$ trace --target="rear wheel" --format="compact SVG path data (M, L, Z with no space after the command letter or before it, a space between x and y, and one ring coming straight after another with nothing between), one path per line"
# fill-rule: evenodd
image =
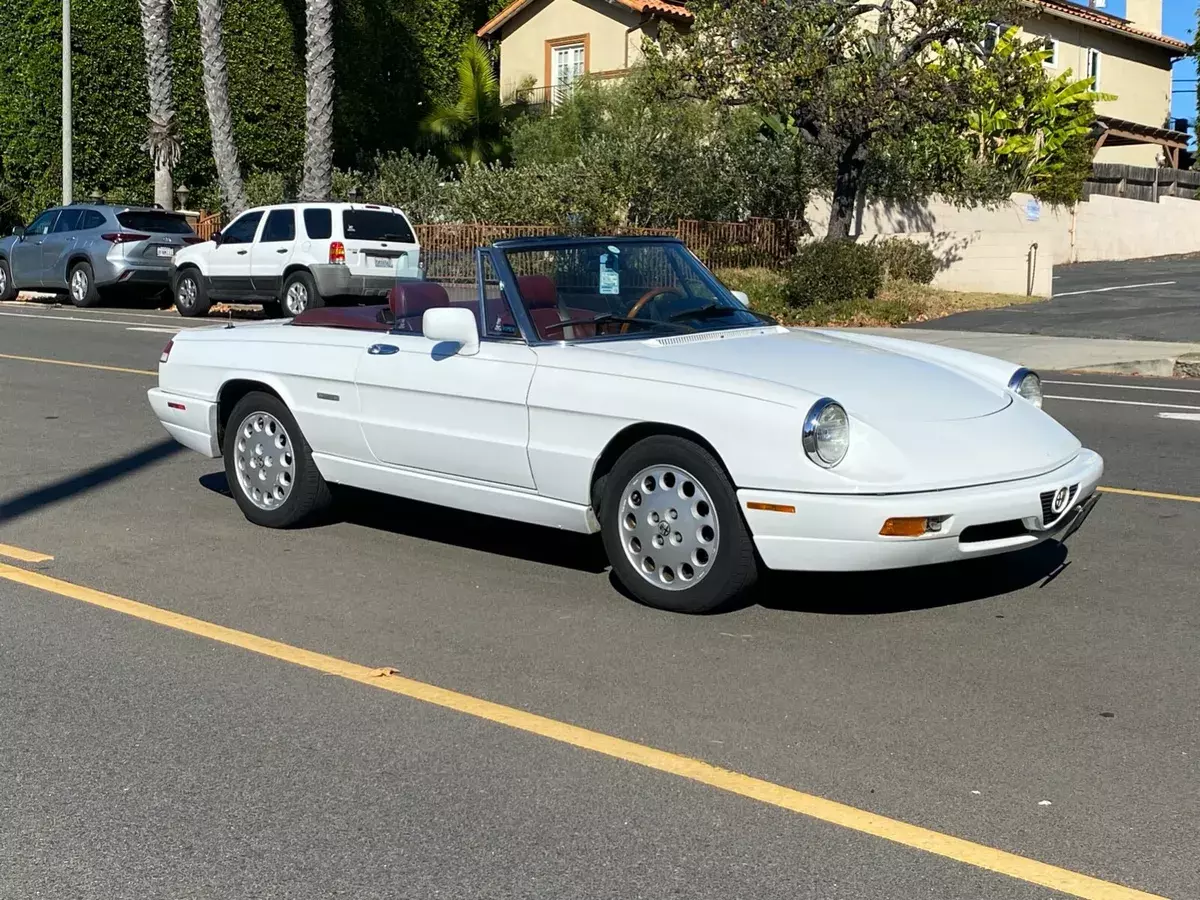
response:
M95 282L93 270L90 264L86 262L78 262L71 269L68 276L68 287L71 300L76 307L85 308L96 307L101 301L101 296Z
M0 301L7 301L15 299L18 292L11 275L11 271L6 260L0 258Z
M303 524L327 507L331 499L330 491L312 459L311 450L287 406L275 396L260 392L249 393L235 406L226 428L224 453L227 479L230 490L247 519L258 525L271 528L288 528Z
M189 268L180 273L176 282L174 303L177 310L182 317L201 317L206 315L212 305L203 278L198 270Z
M306 271L297 271L288 276L283 285L282 302L283 314L288 317L294 317L309 309L318 308L325 305L324 300L317 288L315 281L310 273Z
M719 462L706 450L692 442L672 436L646 438L623 453L605 480L600 515L602 536L610 563L621 584L638 599L652 606L679 612L701 613L720 608L746 592L757 579L757 562L749 533L739 509L735 491Z

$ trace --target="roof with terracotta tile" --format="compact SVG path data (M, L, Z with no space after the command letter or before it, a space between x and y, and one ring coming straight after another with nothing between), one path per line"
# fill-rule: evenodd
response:
M694 21L694 14L685 7L686 0L607 0L614 6L625 8L644 15L657 16L674 21L688 23ZM536 0L514 0L476 32L481 37L487 37L494 34L515 15Z
M1137 40L1182 53L1190 50L1190 45L1183 41L1139 28L1122 18L1094 9L1064 0L1034 0L1030 5L1041 8L1044 12L1055 17L1079 20L1112 32L1125 34Z

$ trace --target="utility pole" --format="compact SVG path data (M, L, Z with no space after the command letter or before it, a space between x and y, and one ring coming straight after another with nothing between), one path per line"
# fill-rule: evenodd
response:
M62 21L62 181L62 205L69 205L73 199L73 154L72 109L71 40L71 0L63 0Z

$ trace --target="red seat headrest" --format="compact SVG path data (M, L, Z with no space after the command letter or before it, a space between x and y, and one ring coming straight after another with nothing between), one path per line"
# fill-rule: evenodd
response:
M444 286L435 282L414 282L398 283L389 294L389 303L392 311L397 320L404 318L419 317L428 309L450 306L450 300Z
M552 279L544 275L529 275L518 277L517 284L520 294L530 310L539 309L556 308L558 304L558 297L556 285Z

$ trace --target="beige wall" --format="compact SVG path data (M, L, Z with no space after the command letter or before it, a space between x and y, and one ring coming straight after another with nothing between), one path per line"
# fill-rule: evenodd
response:
M1126 0L1125 18L1137 27L1155 34L1162 34L1162 14L1163 0Z
M1172 70L1169 51L1085 25L1047 16L1024 24L1022 34L1029 37L1052 38L1058 41L1058 57L1052 75L1070 70L1078 78L1087 77L1087 49L1097 49L1101 55L1099 91L1116 95L1118 99L1097 103L1097 113L1160 128L1168 124L1170 114ZM1096 161L1155 167L1162 152L1161 147L1144 145L1129 147L1102 147Z
M507 97L531 77L537 87L545 86L546 42L586 34L589 46L587 68L591 74L625 69L640 59L643 35L647 32L641 16L630 10L599 0L539 0L522 11L503 26L501 34L500 64L502 94Z

